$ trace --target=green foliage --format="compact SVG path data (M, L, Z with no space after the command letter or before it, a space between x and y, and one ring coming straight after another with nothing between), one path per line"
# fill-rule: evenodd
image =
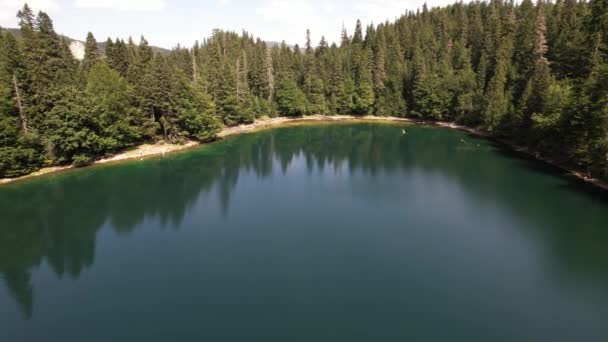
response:
M559 153L562 148L560 139L562 139L562 124L561 120L566 116L566 111L573 106L575 100L573 87L567 81L550 85L546 91L547 102L543 112L536 112L531 115L532 125L532 132L533 142L541 152L556 154Z
M19 127L17 118L3 115L2 116L0 111L0 177L17 177L35 171L41 166L40 145L37 143L38 139L36 134L32 132L27 134L20 134L18 127Z
M257 118L276 115L341 114L409 116L434 120L457 121L527 145L532 149L586 169L592 174L608 176L608 6L605 0L548 2L524 0L520 4L495 0L488 2L457 3L443 8L423 8L421 12L408 13L395 21L364 28L359 20L351 37L343 29L340 45L330 44L323 38L315 48L307 31L304 49L284 44L272 46L248 34L214 30L210 38L189 48L179 46L169 52L156 52L142 36L140 43L108 39L103 57L91 33L87 37L85 56L80 73L65 40L55 33L51 19L43 11L36 15L27 5L19 12L20 42L5 32L0 39L0 176L13 176L29 172L44 164L63 163L87 164L101 156L145 141L162 139L173 142L213 140L223 124L229 126L253 122Z
M174 93L172 97L172 105L175 109L174 124L180 135L203 142L214 140L222 127L221 122L215 115L215 108L209 97L199 85L190 83L186 76L180 73L176 73L176 82L174 86Z
M337 109L337 113L342 114L352 114L353 110L355 106L355 84L353 80L349 78L340 83L336 96Z
M114 43L110 38L106 42L106 60L110 67L119 73L122 77L127 77L129 70L130 63L129 56L129 51L124 41L117 39Z
M308 99L308 103L307 114L328 114L329 111L327 106L324 89L323 81L317 77L313 77L311 81L311 85L309 89Z
M141 110L134 105L135 99L133 93L133 89L123 77L109 67L106 63L102 62L93 66L88 74L86 87L87 109L98 122L102 144L101 149L105 152L113 151L133 145L149 135L154 124L145 118Z
M69 163L73 161L74 156L79 155L81 160L83 156L90 158L96 154L102 152L100 146L100 138L97 134L98 121L88 112L87 105L86 96L83 91L73 87L66 87L64 88L57 88L51 95L55 104L52 110L47 113L47 118L45 122L46 148L48 152L47 159L51 160L57 163Z
M78 154L73 157L73 165L76 167L83 167L91 164L93 161L91 157L85 154Z
M38 170L41 164L39 152L37 150L30 148L3 146L0 149L0 177L18 177Z
M375 96L372 83L367 80L362 81L357 89L356 95L354 99L353 114L365 115L372 114L373 107L375 99Z
M82 67L84 71L90 71L91 67L100 61L101 57L98 50L97 43L92 33L88 32L85 44L85 51L84 58L82 62Z
M278 84L276 99L279 113L288 116L296 116L306 114L306 99L304 94L293 80L287 79Z

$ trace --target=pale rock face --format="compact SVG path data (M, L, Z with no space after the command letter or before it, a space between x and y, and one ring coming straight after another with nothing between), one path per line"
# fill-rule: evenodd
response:
M84 58L85 50L85 44L79 41L73 41L70 45L69 47L72 53L72 54L76 59L81 60Z

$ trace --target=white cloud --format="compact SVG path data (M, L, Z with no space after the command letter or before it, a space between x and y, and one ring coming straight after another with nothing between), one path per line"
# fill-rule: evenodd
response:
M361 19L364 19L367 23L372 21L377 24L378 24L387 20L391 21L403 15L406 11L420 9L421 9L425 2L430 8L436 6L443 6L455 3L458 0L411 0L407 1L387 0L369 0L365 1L358 1L354 6L354 10L360 14Z
M56 12L61 8L57 0L0 0L0 25L7 26L13 26L17 23L16 17L17 11L22 8L26 2L35 13L41 10L47 12Z
M343 24L351 35L357 19L361 19L364 26L373 23L378 24L387 20L391 21L399 17L409 10L414 10L421 7L426 1L430 6L445 5L458 0L308 0L266 0L260 2L255 9L256 17L252 18L257 22L250 26L255 28L255 33L261 35L268 40L279 41L284 40L292 44L298 43L302 45L304 40L306 29L310 29L312 33L313 44L317 43L323 34L329 42L339 42L341 28Z
M333 18L328 18L326 9L321 6L315 7L312 1L302 0L287 1L273 0L265 1L254 10L257 15L256 20L261 20L262 22L256 30L256 33L262 36L267 40L278 41L284 40L291 44L299 43L301 45L303 44L306 30L309 29L313 30L313 41L317 41L314 35L323 32Z
M165 8L165 0L75 0L75 6L81 8L96 8L111 9L127 11L159 11Z
M402 15L407 10L420 6L424 3L424 0L416 1L408 1L406 5L403 1L387 0L376 0L374 1L360 1L354 5L354 9L356 12L361 13L361 18L368 22L381 23L388 19L391 20Z
M325 12L329 14L333 13L336 8L335 4L331 2L325 2L322 7Z
M266 21L282 23L289 23L300 22L303 17L306 17L311 15L313 11L313 7L310 2L298 0L290 2L274 0L266 3L256 9L256 13L262 17Z

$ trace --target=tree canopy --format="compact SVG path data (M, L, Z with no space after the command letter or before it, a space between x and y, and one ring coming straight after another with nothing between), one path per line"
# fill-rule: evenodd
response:
M67 42L55 32L50 17L42 11L36 14L26 5L17 14L21 32L19 40L5 30L0 35L0 177L15 177L48 165L67 163L85 164L99 157L142 142L161 139L177 142L193 139L204 141L213 140L222 126L248 123L262 116L292 116L316 114L344 114L410 117L458 122L525 145L538 152L582 168L595 175L608 177L608 5L605 0L578 1L560 0L552 2L524 0L518 4L508 1L493 0L486 2L457 3L445 7L406 12L395 21L365 27L358 21L351 36L344 28L339 44L329 44L323 37L317 45L312 42L310 30L303 34L304 46L270 45L246 32L238 33L216 30L206 39L190 48L178 46L169 52L154 52L143 36L137 45L133 40L107 39L104 52L100 50L92 33L87 34L84 60L76 61L70 53Z

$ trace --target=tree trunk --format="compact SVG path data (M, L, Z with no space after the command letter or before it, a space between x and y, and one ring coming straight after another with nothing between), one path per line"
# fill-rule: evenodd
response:
M608 153L607 151L606 156L604 172L604 178L608 178Z
M266 60L265 58L266 73L268 84L268 102L272 102L274 94L274 79L273 72L274 72L272 64L272 59L271 50L267 48Z
M239 88L240 82L240 78L239 80L240 72L240 58L238 58L236 64L236 97L238 102L240 103L240 86Z
M193 48L192 51L192 67L193 73L192 78L193 76L193 81L196 82L197 78L197 67L195 50Z
M27 124L27 118L25 113L24 110L22 101L21 96L18 85L17 79L15 74L13 74L13 78L12 79L16 98L18 107L21 125L21 130L22 128L23 132L27 132L28 129Z

